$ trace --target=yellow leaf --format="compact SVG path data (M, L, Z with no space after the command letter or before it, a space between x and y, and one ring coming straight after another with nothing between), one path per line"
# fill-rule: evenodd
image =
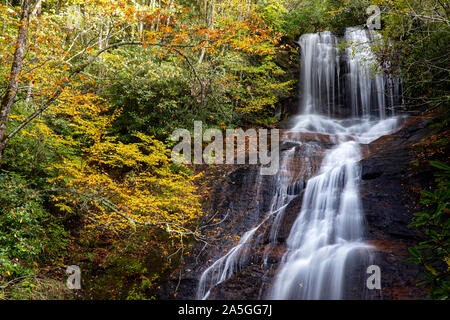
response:
M434 275L436 276L437 274L436 270L432 267L430 266L425 264L425 268L429 271Z

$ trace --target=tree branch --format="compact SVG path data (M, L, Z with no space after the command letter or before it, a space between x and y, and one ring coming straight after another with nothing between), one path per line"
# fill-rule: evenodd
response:
M103 53L109 50L123 46L134 45L143 45L144 43L141 41L124 41L111 44L102 49L99 50L93 55L84 63L75 68L70 74L68 78L51 96L43 105L29 116L20 124L8 135L4 138L3 143L5 146L18 132L39 115L43 112L57 100L60 95L71 81L73 77L82 71L88 66L95 61L95 59ZM192 47L192 45L173 45L161 43L156 43L152 44L145 44L150 46L170 47L176 51L175 47Z

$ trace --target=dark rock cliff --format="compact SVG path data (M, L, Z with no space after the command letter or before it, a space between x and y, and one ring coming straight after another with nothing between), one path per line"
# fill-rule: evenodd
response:
M367 224L367 237L370 242L375 245L375 264L380 266L382 274L382 299L414 299L426 295L422 288L417 288L415 284L419 269L415 264L402 261L409 256L407 248L416 245L421 239L421 234L414 228L408 228L419 201L419 190L431 187L433 183L433 173L425 168L417 169L410 165L415 159L412 152L412 146L428 136L430 131L427 127L425 118L418 117L407 120L402 129L393 135L383 137L374 142L369 146L372 150L376 150L361 162L362 173L361 192L362 201Z

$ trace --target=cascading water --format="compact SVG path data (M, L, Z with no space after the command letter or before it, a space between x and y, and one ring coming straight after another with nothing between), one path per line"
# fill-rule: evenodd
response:
M249 261L250 247L262 225L270 224L268 239L264 252L262 267L266 275L274 271L274 266L268 262L271 251L280 244L277 235L283 223L286 209L291 201L303 191L302 205L284 245L286 250L276 271L272 286L260 289L260 296L276 299L339 299L346 298L347 275L359 265L370 265L370 245L364 241L364 219L359 192L360 169L358 164L362 157L361 146L369 143L384 135L392 133L398 126L398 118L394 117L394 106L398 103L399 81L373 72L373 57L369 46L375 35L366 30L347 28L343 40L328 32L303 35L299 41L302 57L300 82L301 88L301 112L292 119L292 127L281 137L293 145L282 152L280 169L274 180L275 190L269 212L264 214L256 226L242 236L238 244L204 271L201 277L197 295L200 300L208 298L211 288L228 279ZM314 170L310 159L320 152L324 159L315 174L308 172ZM292 174L298 161L301 156L303 174ZM315 137L317 141L305 141L304 134ZM348 48L339 50L337 45L344 41ZM333 147L323 147L323 140ZM361 283L360 288L362 298L364 289Z
M297 116L293 130L316 132L333 136L336 146L326 152L319 174L308 181L304 194L301 211L292 227L287 243L287 249L272 289L272 299L339 299L343 297L345 271L352 268L352 264L363 261L370 246L363 241L364 229L363 217L358 187L360 170L358 164L361 159L360 143L366 144L383 135L390 133L395 129L397 120L393 118L385 119L386 109L385 80L382 74L374 74L370 72L372 57L369 45L370 40L368 31L350 28L345 32L345 39L348 46L344 56L348 71L343 81L339 62L341 58L336 49L336 38L328 32L304 35L300 40L303 56L303 113ZM337 111L336 103L344 99L344 105L351 106L351 118L344 120L332 119L318 114L325 105L328 114L333 114ZM378 108L378 120L370 120L373 107ZM339 95L341 85L345 87L343 97L333 98Z

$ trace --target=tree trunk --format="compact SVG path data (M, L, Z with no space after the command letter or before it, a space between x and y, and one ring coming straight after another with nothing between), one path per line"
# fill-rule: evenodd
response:
M15 100L17 93L19 81L19 76L21 72L27 39L28 26L30 9L32 0L23 0L21 18L19 24L16 46L10 73L9 82L5 92L0 102L0 164L2 163L3 157L3 152L6 146L6 128L9 118L10 112Z

